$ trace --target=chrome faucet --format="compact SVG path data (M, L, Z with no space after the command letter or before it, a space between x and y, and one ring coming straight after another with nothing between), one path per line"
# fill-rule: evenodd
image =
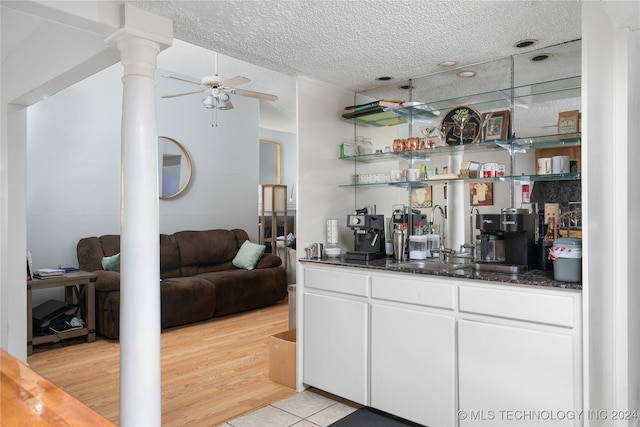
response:
M474 210L477 216L479 215L479 211L478 207L474 206L471 209L469 217L469 239L470 239L469 243L464 243L466 244L461 245L461 252L466 252L467 249L469 249L469 253L472 258L475 254L476 247L475 243L475 239L473 237L474 224L473 226Z
M436 210L439 210L441 215L440 245L440 248L431 251L439 254L439 262L445 262L445 254L451 254L455 251L446 248L445 243L446 216L443 208L439 204L432 207L430 219L431 224L434 224L434 215Z

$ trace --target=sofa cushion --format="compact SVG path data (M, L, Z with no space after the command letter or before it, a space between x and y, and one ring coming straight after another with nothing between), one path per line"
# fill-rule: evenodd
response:
M282 265L282 259L278 256L274 254L268 253L264 253L258 262L255 268L257 269L266 268L278 267L278 266Z
M235 267L244 269L251 270L255 268L259 260L265 252L266 246L257 244L251 242L247 240L242 245L236 255L232 261L232 263Z
M174 235L160 234L160 277L163 278L180 277L181 275L180 253L176 238Z
M160 284L161 296L161 325L162 329L210 319L213 315L216 304L216 288L211 282L199 277L178 277L176 278L163 279Z
M118 291L104 292L96 290L96 306L95 321L96 331L100 334L105 336L110 339L119 339L120 292Z
M102 248L105 256L111 256L116 254L120 252L120 235L104 235L99 237Z
M234 268L231 262L235 256L240 246L236 234L231 230L220 230L186 231L182 231L174 233L180 254L181 264L181 276L193 276L203 272L216 271Z
M120 270L120 253L117 254L109 257L103 257L101 261L102 266L104 270L110 271L114 271L119 272Z
M92 272L98 270L102 270L101 260L105 255L99 237L88 237L80 240L77 245L77 256L79 268L84 271Z
M223 271L204 273L198 276L213 283L216 289L216 300L214 316L221 316L257 308L282 300L287 295L286 270L280 266L275 268L247 270L236 269L228 271Z
M119 291L120 287L120 273L113 271L98 270L94 271L97 277L95 283L95 290L98 291L104 292Z

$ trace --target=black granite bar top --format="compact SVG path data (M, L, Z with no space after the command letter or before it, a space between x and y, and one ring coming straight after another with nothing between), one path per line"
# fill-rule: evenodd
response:
M521 273L504 273L481 271L474 270L471 265L466 266L462 268L450 271L439 271L420 269L401 268L398 261L392 258L385 258L366 261L354 260L346 260L344 256L334 258L312 259L300 259L301 262L313 263L336 266L350 267L407 273L470 279L475 280L497 282L513 285L535 286L570 289L582 291L582 283L563 282L554 280L553 271L531 270Z

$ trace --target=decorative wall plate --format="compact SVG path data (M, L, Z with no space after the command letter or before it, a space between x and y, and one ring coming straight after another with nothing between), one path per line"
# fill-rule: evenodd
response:
M482 134L482 119L480 113L471 107L465 106L457 106L449 111L443 118L442 123L445 135L445 142L449 145L457 145L461 144L461 124L463 130L462 143L466 144L480 141ZM460 119L465 118L465 121Z

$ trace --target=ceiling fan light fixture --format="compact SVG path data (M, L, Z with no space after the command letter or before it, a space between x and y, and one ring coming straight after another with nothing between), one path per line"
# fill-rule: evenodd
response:
M230 101L225 101L227 102L219 102L218 105L218 110L230 110L234 108Z
M205 98L202 100L204 106L208 109L212 109L216 108L217 104L216 99L211 95L210 95Z

